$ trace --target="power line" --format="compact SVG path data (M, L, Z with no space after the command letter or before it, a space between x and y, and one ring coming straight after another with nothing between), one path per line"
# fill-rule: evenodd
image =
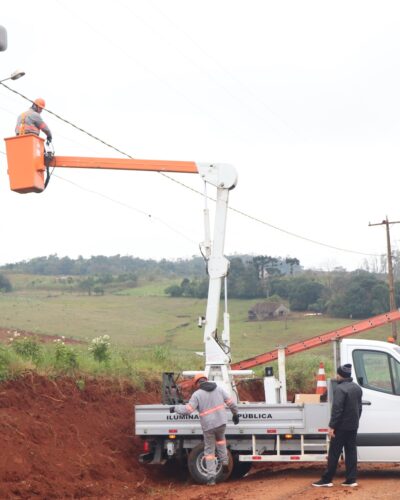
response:
M56 113L46 108L45 111L54 116L63 122L69 125L99 142L108 147L121 154L133 159L130 155L120 150L114 146L108 143L80 127L76 125L70 121L65 119ZM14 89L3 83L0 84L10 91L18 95L33 104L35 102L29 98L18 91Z
M139 18L142 23L145 22L149 26L153 33L156 33L161 40L171 46L184 58L200 71L207 75L208 78L216 84L235 100L249 109L262 121L265 121L265 116L259 113L254 107L250 105L248 101L242 99L233 93L230 88L229 88L218 80L214 75L206 70L192 58L188 56L181 50L169 42L167 38L161 35L159 31L146 21L141 18ZM191 38L182 30L181 30L205 55L209 57L217 64L219 63L213 58L207 55L205 51ZM132 8L121 1L119 3L125 7L133 16L138 17ZM175 26L179 28L179 26L175 23L160 10L157 8L163 16ZM230 77L234 79L232 75L225 70ZM278 132L276 128L272 126L269 126L277 132ZM270 110L269 111L277 117L277 115ZM220 66L223 70L222 66Z
M226 128L227 124L226 121L221 120L219 116L204 110L204 108L198 105L197 102L192 101L189 97L173 85L164 79L155 71L137 59L133 57L131 53L126 51L125 48L120 46L111 38L97 29L85 19L78 15L75 11L68 7L58 0L57 3L74 17L75 17L85 24L95 33L99 36L101 40L106 40L113 45L123 54L163 84L179 96L184 98L192 107L202 113L206 113L215 121L216 121ZM239 139L239 135L236 131L236 134Z
M185 234L178 230L162 219L152 214L115 199L109 196L99 192L92 189L87 188L61 176L57 174L51 174L55 177L76 187L82 190L96 195L123 207L134 211L144 216L149 220L157 222L163 225L169 229L197 246L199 243L192 239Z
M269 113L279 120L283 124L293 133L303 139L304 139L299 132L292 127L287 121L280 116L273 110L256 94L249 88L239 79L232 73L228 70L213 56L207 53L203 47L193 38L178 24L172 19L161 9L157 5L156 7L151 0L150 3L153 7L154 10L158 10L163 16L166 19L176 28L180 30L183 35L189 40L207 57L211 60L223 71L233 80L239 84L246 92L261 103Z
M230 210L258 223L262 224L283 233L301 240L338 251L348 253L366 256L375 257L380 256L380 254L367 253L349 249L343 248L318 241L298 234L279 227L252 215L246 213L233 207L229 207ZM46 109L47 112L85 134L99 142L129 158L134 159L131 155L122 151L94 135L62 117L56 113ZM164 177L199 195L204 196L204 193L193 188L174 178L162 172L158 172ZM5 84L1 83L4 87L28 101L33 103L33 101L18 91L9 87ZM210 200L215 201L213 197L208 197Z

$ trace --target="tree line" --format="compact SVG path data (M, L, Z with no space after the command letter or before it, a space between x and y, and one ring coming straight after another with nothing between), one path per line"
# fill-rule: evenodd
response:
M228 283L228 293L231 298L259 300L272 300L283 301L294 311L322 312L332 316L360 318L372 316L389 310L389 294L385 273L361 269L351 272L339 267L330 272L303 270L298 259L294 257L274 257L266 255L236 255L229 257L230 267ZM162 278L177 278L177 284L166 289L167 294L174 297L187 297L206 298L208 291L208 278L206 274L206 264L201 257L172 261L164 259L159 261L119 255L109 257L103 256L93 256L86 259L81 256L75 259L50 255L3 266L0 270L0 292L11 292L11 282L1 271L8 273L20 273L51 276L78 277L79 288L87 293L102 294L105 287L122 285L126 287L136 287L139 279L156 280ZM396 304L400 305L400 281L395 281Z
M269 269L262 266L265 260L255 257L248 261L238 258L232 258L230 268L228 284L228 293L231 298L281 301L288 304L292 311L306 311L320 313L325 313L331 316L349 318L365 318L389 311L389 291L385 275L375 274L361 269L351 272L338 268L331 272L313 271L304 271L290 272L283 274L276 265ZM165 290L168 295L175 297L189 297L206 298L208 289L208 278L184 278L180 284L169 287ZM400 304L400 281L395 281L395 292L396 304ZM300 265L296 258L296 266ZM270 259L267 265L271 265Z

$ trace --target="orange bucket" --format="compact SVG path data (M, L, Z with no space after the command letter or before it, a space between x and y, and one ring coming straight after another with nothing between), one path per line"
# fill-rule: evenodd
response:
M5 139L8 167L8 172L11 190L20 193L42 192L44 189L44 173L45 169L44 160L44 139L32 134L28 134Z

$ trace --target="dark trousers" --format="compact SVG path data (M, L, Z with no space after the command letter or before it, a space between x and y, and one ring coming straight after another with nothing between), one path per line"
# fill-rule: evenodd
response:
M331 439L329 451L327 468L322 476L322 479L327 482L331 482L335 474L340 456L344 447L345 455L346 479L349 481L356 481L357 473L357 449L356 444L357 430L345 431L347 430L335 430L335 437Z

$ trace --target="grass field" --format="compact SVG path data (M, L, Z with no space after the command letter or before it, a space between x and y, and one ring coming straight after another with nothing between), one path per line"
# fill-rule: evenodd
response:
M23 275L10 275L15 291L11 293L0 295L0 327L27 330L41 334L62 335L78 339L87 340L106 334L110 335L113 344L120 347L135 348L147 348L161 345L173 352L190 354L203 349L202 330L197 327L198 315L204 315L206 300L187 298L172 298L165 296L164 290L171 282L151 282L129 290L101 296L93 296L53 290L54 278ZM247 311L257 301L231 300L229 304L231 319L231 330L233 362L273 349L279 344L285 345L351 324L351 320L323 317L305 317L298 314L293 319L258 322L248 322ZM390 333L390 325L364 333L362 338L375 338L384 340ZM319 355L326 356L330 354L330 346L325 346L312 351ZM30 284L41 280L41 288L46 282L51 285L48 290L32 288Z

